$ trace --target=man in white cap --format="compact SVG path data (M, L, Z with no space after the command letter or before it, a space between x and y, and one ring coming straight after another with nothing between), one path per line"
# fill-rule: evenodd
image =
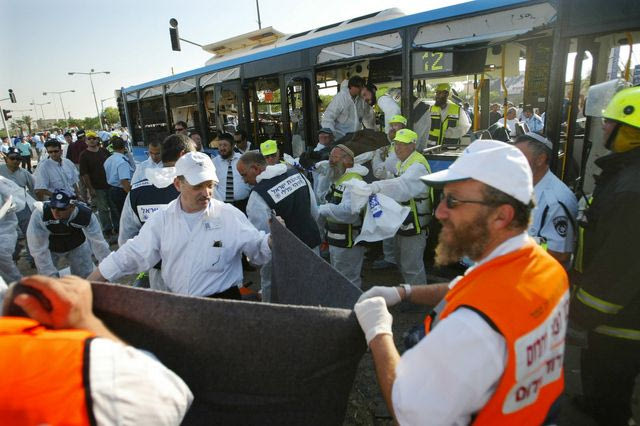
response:
M431 218L431 199L430 190L420 181L420 177L430 172L430 168L424 156L416 150L418 135L410 129L403 128L397 131L394 139L395 153L398 159L394 178L370 183L371 193L381 193L410 208L410 212L404 222L400 227L394 241L395 257L405 283L414 284L426 284L426 272L423 258L427 236L427 226Z
M535 239L555 258L567 268L570 262L574 246L576 231L576 219L578 208L576 197L570 189L557 177L550 171L549 166L553 151L553 145L548 139L541 135L531 132L517 137L515 141L515 147L522 151L529 163L532 172L536 206L533 211L533 218L528 234Z
M372 353L383 396L399 424L444 424L550 424L553 419L554 407L563 390L563 359L569 300L568 281L565 271L552 257L529 238L527 232L533 197L532 174L526 159L518 149L505 143L491 140L482 140L472 143L449 169L425 176L423 180L430 185L443 185L443 196L435 215L442 223L436 260L441 264L450 263L466 255L478 263L450 283L416 286L374 287L362 295L354 309ZM392 317L386 308L402 300L436 307L425 319L425 337L400 357L392 337Z
M271 259L269 235L257 230L240 210L227 203L214 199L213 194L218 180L213 162L209 156L200 152L190 152L176 161L174 185L181 194L164 209L156 212L148 219L136 237L129 240L102 262L87 279L97 281L113 281L122 276L148 270L162 260L161 276L169 291L194 296L240 299L238 286L242 284L242 253L246 254L252 263L262 265Z

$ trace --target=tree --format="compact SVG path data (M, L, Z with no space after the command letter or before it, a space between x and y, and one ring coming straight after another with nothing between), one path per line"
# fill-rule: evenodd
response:
M18 131L19 134L22 135L23 131L24 122L23 121L18 119L19 120L15 120L10 123L10 127L13 132Z
M108 107L104 109L104 113L103 115L106 122L108 126L114 125L120 121L120 115L118 109L114 107Z
M84 127L84 123L83 120L74 118L70 118L68 121L68 126L71 127L83 128Z
M27 116L22 116L20 120L18 121L22 121L27 128L29 134L32 134L32 122L33 120L31 116L25 115Z
M82 123L85 130L86 129L102 129L102 127L100 121L98 117L85 117L85 118Z

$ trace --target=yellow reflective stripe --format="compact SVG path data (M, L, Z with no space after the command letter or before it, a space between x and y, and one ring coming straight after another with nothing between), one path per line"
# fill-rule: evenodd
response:
M548 244L546 240L544 240L540 245L543 250L548 251Z
M578 240L576 253L574 265L574 269L579 272L583 272L583 266L584 244L584 234L585 228L579 225L578 230Z
M640 340L640 330L613 327L609 326L602 325L595 328L595 331L602 334L614 337L632 340Z
M608 314L617 314L624 306L611 303L598 298L586 292L584 289L580 288L577 293L577 297L581 302L590 307L603 313Z

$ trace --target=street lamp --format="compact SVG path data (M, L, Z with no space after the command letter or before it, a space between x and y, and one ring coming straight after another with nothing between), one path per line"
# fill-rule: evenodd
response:
M101 106L102 116L106 123L106 118L104 116L104 102L111 99L115 99L115 96L111 96L113 97L110 97L103 99L100 100Z
M61 104L63 115L63 120L66 120L66 114L64 106L61 95L65 93L75 92L75 90L66 90L64 91L55 91L43 92L43 96L45 96L48 94L56 94L60 97L59 98Z
M68 75L72 75L76 74L83 75L88 75L90 80L93 95L96 109L96 111L100 120L102 128L104 129L104 126L100 112L98 108L97 99L95 93L95 91L92 79L92 75L97 74L110 74L110 71L101 71L95 72L94 69L91 69L90 72L68 72Z
M44 103L35 103L35 101L33 101L29 104L34 106L40 106L41 109L42 119L45 120L45 116L43 110L43 105L46 105L51 104L51 101ZM37 118L37 110L36 112L36 120Z

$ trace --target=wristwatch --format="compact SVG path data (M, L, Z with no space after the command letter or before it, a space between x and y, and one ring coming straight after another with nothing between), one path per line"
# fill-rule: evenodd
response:
M405 283L398 285L401 287L405 290L405 296L403 300L409 300L411 293L411 285L406 283Z

